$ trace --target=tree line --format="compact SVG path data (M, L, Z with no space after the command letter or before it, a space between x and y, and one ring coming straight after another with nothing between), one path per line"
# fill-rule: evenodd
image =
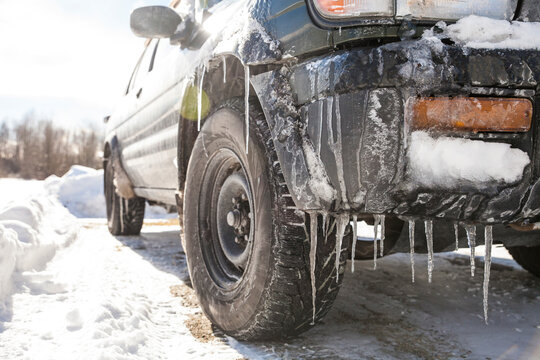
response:
M28 114L22 120L14 122L10 126L6 120L0 124L0 177L12 176L28 179L43 179L51 175L62 176L72 165L77 164L95 168L101 168L101 135L95 130L86 129L68 130L56 124L51 119L38 118L33 114Z

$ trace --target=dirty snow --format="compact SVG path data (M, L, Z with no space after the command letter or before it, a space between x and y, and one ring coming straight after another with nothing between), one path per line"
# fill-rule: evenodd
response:
M307 359L349 359L366 358L389 359L447 358L490 358L515 359L536 358L540 357L540 315L537 310L540 299L540 281L518 267L502 247L494 247L490 295L490 323L487 327L482 320L482 277L470 278L468 251L434 255L435 269L432 284L428 284L427 271L418 273L416 284L410 284L409 255L400 254L379 259L379 271L372 271L373 261L356 261L356 273L345 272L342 290L323 324L296 338L283 342L274 341L246 343L225 336L211 327L202 314L189 283L186 261L179 239L180 227L171 221L155 220L145 222L141 236L115 237L108 233L105 219L75 218L49 191L49 182L0 179L0 212L10 214L3 218L0 232L2 289L0 316L0 359L217 359L271 359L284 358ZM26 235L22 231L6 230L5 222L33 223L36 244L53 244L54 251L36 251L38 261L18 262L27 250L20 250ZM426 255L415 255L415 262L427 269ZM483 250L478 247L477 262L482 262ZM5 292L7 281L11 289Z
M444 22L440 22L436 25L443 30L442 34L434 35L434 31L429 31L424 34L424 38L449 38L458 44L462 45L469 48L486 49L532 49L540 50L540 23L534 22L526 22L499 20L478 16L472 15L459 20L456 24L448 25Z
M443 136L436 138L423 131L416 131L411 134L408 155L410 168L409 173L413 180L422 185L448 187L459 185L462 181L479 182L498 181L508 183L512 183L521 179L525 168L530 162L528 155L520 149L511 148L510 144L447 137Z

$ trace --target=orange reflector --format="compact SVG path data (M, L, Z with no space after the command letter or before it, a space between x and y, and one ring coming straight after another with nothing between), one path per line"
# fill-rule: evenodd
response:
M333 14L340 14L344 13L344 0L318 0L317 2L321 10L328 15Z
M480 132L527 132L531 126L533 110L532 102L528 99L506 98L472 98L458 97L454 98L442 97L434 98L421 98L413 100L412 107L412 129L432 129Z

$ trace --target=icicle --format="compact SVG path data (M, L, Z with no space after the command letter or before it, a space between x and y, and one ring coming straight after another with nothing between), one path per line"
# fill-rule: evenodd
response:
M485 226L485 246L484 269L483 294L483 304L485 324L489 323L488 322L488 301L489 289L490 271L492 259L492 248L493 240L492 227L492 225Z
M377 243L378 227L380 223L380 216L378 215L374 215L374 238L373 242L374 252L373 251L374 257L373 262L374 260L373 269L376 270L377 268Z
M123 211L124 205L124 198L120 197L119 196L120 204L120 209L119 213L120 213L119 219L120 217L120 223L121 231L123 234L124 230L124 218L123 214L124 210Z
M357 240L357 215L353 215L353 239L352 243L351 260L351 272L354 273L354 268L355 262L354 264L355 258L355 252Z
M203 83L205 71L205 66L202 67L202 71L200 74L199 84L198 93L198 100L197 104L198 116L197 130L200 131L201 127L202 109L202 101Z
M318 217L317 213L310 213L310 232L311 236L310 257L310 267L312 291L312 302L313 310L311 326L315 324L316 308L316 285L315 280L316 258L317 246L318 224Z
M320 156L322 141L322 133L323 119L324 103L321 99L321 101L319 101L319 120L318 127L319 125L318 131L318 135L317 152Z
M224 85L226 83L227 67L226 57L224 56L222 57L223 63L223 81Z
M340 280L339 279L339 272L340 258L342 247L342 242L346 226L349 221L349 214L339 215L337 218L336 241L336 258L335 262L336 272L336 281Z
M476 226L474 225L464 225L467 234L468 242L470 249L470 255L471 277L475 277L475 258L476 236Z
M342 31L342 27L339 27L339 34L341 37Z
M380 248L380 256L383 257L384 255L384 250L385 232L385 215L381 215L380 218L381 231Z
M454 223L455 240L455 251L458 251L459 249L459 225L456 223L455 225Z
M250 78L250 71L248 66L244 67L245 72L244 77L245 75L245 107L246 139L246 154L248 154L249 142L249 99L250 81L249 76Z
M416 282L415 281L415 270L414 251L414 243L415 243L414 239L415 235L415 221L413 220L409 220L409 231L410 249L410 253L411 273L412 283Z
M329 219L327 215L327 213L323 213L322 216L322 220L323 230L325 238L325 244L327 243L328 233L328 223Z
M424 222L425 226L425 230L427 246L428 254L428 282L430 283L432 282L433 264L433 223L431 220L427 220Z

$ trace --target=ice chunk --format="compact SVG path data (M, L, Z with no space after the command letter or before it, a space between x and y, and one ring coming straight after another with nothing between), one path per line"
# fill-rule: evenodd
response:
M414 242L415 230L415 221L413 220L409 220L409 231L410 251L411 275L412 283L416 282L415 281L415 269L414 252L415 240Z
M470 263L471 277L474 277L475 273L475 258L476 236L476 226L474 225L464 225L464 227L466 231L468 242L470 249Z
M492 259L492 247L493 241L492 226L488 225L489 226L485 226L485 246L484 269L483 294L483 300L484 318L487 325L488 322L488 301L489 289L490 271Z
M315 151L309 141L303 140L303 148L307 165L310 173L309 186L312 192L318 196L323 202L330 203L336 198L336 191L332 185L329 178L324 165L319 155Z
M519 149L511 148L510 144L446 137L433 138L425 131L414 131L411 136L408 154L410 165L409 174L413 180L424 186L453 187L464 181L476 183L483 183L494 181L513 183L521 179L525 168L530 162L528 154Z
M428 282L430 283L432 282L433 264L433 223L431 220L427 220L423 223L425 224L425 229L426 239L428 254Z

